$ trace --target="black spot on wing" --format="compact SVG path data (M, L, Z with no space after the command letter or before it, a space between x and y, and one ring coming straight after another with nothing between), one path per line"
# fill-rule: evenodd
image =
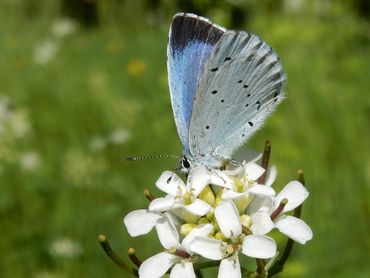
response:
M214 90L210 93L213 94L217 94L218 91L216 90Z
M218 67L214 68L213 69L212 67L211 72L216 72L218 69Z
M231 60L231 57L226 57L224 60L224 62Z
M253 127L253 122L250 122L249 120L248 125L251 127Z
M207 124L206 129L209 129L211 127L208 125Z

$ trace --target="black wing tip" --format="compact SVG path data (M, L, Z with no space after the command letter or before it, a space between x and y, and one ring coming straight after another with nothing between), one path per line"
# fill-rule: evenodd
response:
M226 29L214 23L208 19L191 13L177 13L174 17L171 25L169 39L170 37L170 44L176 49L182 49L187 46L188 43L192 41L198 41L210 43L214 45L219 40L226 30Z
M193 13L181 12L177 13L176 13L173 18L173 22L179 20L184 21L182 20L196 21L204 23L206 25L212 26L213 27L223 32L223 33L227 31L227 29L215 23L209 19L205 17L200 16Z

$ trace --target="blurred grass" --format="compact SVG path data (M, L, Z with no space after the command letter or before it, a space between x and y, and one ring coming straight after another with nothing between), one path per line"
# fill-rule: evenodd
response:
M145 161L138 163L126 163L122 158L125 154L143 155L147 154L180 153L181 149L172 117L167 85L166 62L167 31L171 18L161 19L166 23L155 28L144 25L133 28L111 20L98 29L86 31L79 27L75 33L58 40L50 30L57 13L56 7L51 4L44 6L39 17L26 18L19 6L6 3L0 10L0 38L1 52L0 75L0 100L7 97L10 103L3 108L9 112L1 119L0 140L0 224L2 236L0 243L0 269L2 277L104 277L127 276L104 256L96 240L98 234L105 233L117 251L124 255L129 246L137 247L139 257L146 258L161 249L154 234L131 240L122 224L122 217L131 210L146 207L147 203L142 196L142 189L147 187L155 193L154 182L163 170L173 168L177 161L169 160ZM271 44L280 56L288 75L288 98L263 128L249 143L250 148L261 149L266 138L273 141L273 162L278 166L279 174L276 186L280 188L293 178L298 167L304 169L310 196L303 209L303 218L314 229L314 239L305 246L295 246L292 258L281 277L370 277L368 254L370 250L369 229L370 204L369 115L370 59L369 24L340 9L324 16L309 9L295 13L270 13L262 9L256 9L245 29L256 33ZM37 64L34 60L34 51L45 39L57 44L56 56L45 64ZM83 251L70 257L51 250L54 243L64 238L69 239ZM112 133L123 130L129 135L128 140L114 141ZM38 163L27 166L25 155L31 153L36 154Z

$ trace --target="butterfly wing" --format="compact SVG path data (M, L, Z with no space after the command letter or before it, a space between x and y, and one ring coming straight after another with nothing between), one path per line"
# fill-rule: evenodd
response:
M190 120L191 116L195 93L199 84L201 73L203 72L204 66L213 48L221 37L225 30L221 27L214 24L207 19L191 14L181 13L175 15L170 28L169 37L169 41L167 49L167 63L171 101L176 125L180 139L185 150L189 154L189 146L188 141Z
M189 131L190 153L196 157L220 157L229 158L235 150L239 147L254 133L260 128L265 120L283 99L286 76L279 61L278 57L272 49L256 35L244 32L227 31L217 43L205 65L204 70L195 97Z

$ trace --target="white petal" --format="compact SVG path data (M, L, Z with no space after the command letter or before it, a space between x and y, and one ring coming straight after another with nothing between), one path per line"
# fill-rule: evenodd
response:
M214 239L203 237L195 237L191 242L189 248L191 251L204 257L213 260L221 260L223 257L224 253L222 250L224 249L222 241Z
M226 190L221 194L222 199L227 200L232 200L236 207L239 212L245 211L250 202L249 194L247 191L240 193L236 192L232 190Z
M273 208L274 200L274 198L269 197L265 197L255 196L251 202L248 207L248 214L250 215L262 210L265 210L271 213Z
M231 200L240 198L244 198L247 193L248 196L248 192L245 192L239 193L233 190L225 190L222 194L222 196L221 194L222 199L226 200L231 199Z
M149 210L155 212L164 212L174 208L176 201L174 197L170 195L168 195L165 197L157 198L152 201L151 202L149 206Z
M214 214L221 231L225 237L230 238L235 238L239 236L242 232L242 228L241 225L238 211L233 202L229 200L225 200L227 201L220 202L216 208L215 209Z
M294 209L303 203L309 195L309 193L306 189L300 182L296 181L291 181L284 187L280 193L276 196L275 201L274 209L276 209L284 198L288 199L288 203L285 206L282 212L283 213Z
M312 239L313 235L313 233L310 227L302 220L298 218L291 216L286 216L285 215L278 217L275 221L275 225L279 230L279 231L295 241L301 244L305 244L307 241Z
M249 235L244 238L242 249L242 253L249 257L265 259L271 258L275 256L277 247L275 242L272 238L262 235Z
M211 232L213 228L213 225L211 224L201 224L191 230L191 232L183 239L182 244L186 251L190 252L190 244L195 237L207 237Z
M193 268L193 264L190 262L182 262L184 263L179 263L175 264L175 265L171 271L170 276L170 278L196 278L196 276Z
M189 212L194 215L201 216L203 216L207 214L211 210L211 206L207 203L204 201L199 199L195 199L195 201L189 205L185 206L184 205L185 210Z
M218 274L218 278L239 278L243 277L241 275L240 264L238 258L238 256L233 256L222 260L220 264Z
M217 170L213 170L210 172L211 176L211 184L220 186L226 188L232 189L234 187L234 183L230 177L222 171Z
M233 157L237 160L240 161L252 162L256 162L262 158L262 153L258 152L255 150L248 148L241 148L241 149L237 151Z
M169 249L172 247L177 248L181 248L181 246L179 240L179 235L175 225L172 223L170 218L165 215L162 218L157 221L156 226L158 237L162 245L165 249Z
M239 166L231 169L223 170L223 174L224 173L229 176L234 176L243 175L245 171L244 167L243 166Z
M160 214L154 213L144 209L139 209L141 210L136 210L131 212L125 216L124 221L124 223L127 229L129 234L133 237L141 235L146 234L152 230L158 219L162 217Z
M180 228L183 223L181 222L180 221L172 212L172 211L170 212L165 212L164 214L168 219L170 222L171 223L175 226L178 231L179 231Z
M263 210L251 215L252 221L251 232L252 230L253 234L262 235L267 233L271 231L274 227L274 223L271 219L269 212L265 210Z
M248 189L248 192L255 195L265 197L271 197L275 196L275 192L273 188L265 185L262 185L255 183L252 187Z
M265 169L257 164L252 162L249 162L244 165L247 176L248 179L251 180L255 181L256 180L265 172Z
M170 254L166 252L162 252L160 253L155 255L149 258L142 263L139 269L139 277L142 278L159 278L163 276L168 270L171 266L180 260L177 256Z
M265 184L266 186L270 186L275 182L277 175L277 169L275 165L271 165L268 169L266 175Z
M193 195L193 196L197 197L200 193L204 188L206 186L211 183L211 178L210 174L206 168L206 167L202 166L198 166L192 170L189 176L189 183L191 187L191 191Z
M156 182L156 186L162 191L173 196L176 196L179 192L179 190L185 190L185 185L183 181L174 173L170 171L164 171Z

